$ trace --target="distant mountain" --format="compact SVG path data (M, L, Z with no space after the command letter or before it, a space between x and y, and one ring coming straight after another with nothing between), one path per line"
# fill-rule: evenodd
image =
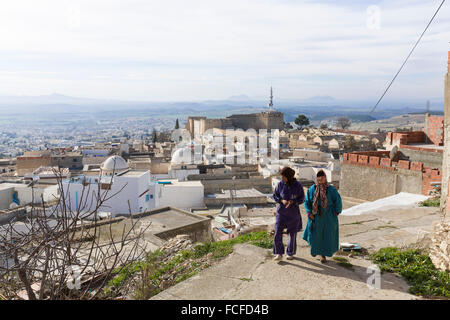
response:
M244 101L253 100L250 97L244 94L240 95L235 95L228 98L228 100L237 101Z
M306 100L306 101L319 102L331 102L336 101L336 99L330 96L324 95L322 96L317 96L311 97L307 99Z
M268 109L268 99L253 99L244 94L231 96L229 99L219 100L177 101L168 102L146 101L129 101L106 99L97 99L74 97L58 93L48 95L34 96L0 96L0 109L2 113L12 114L51 113L115 113L124 111L151 114L151 116L158 116L177 115L186 117L190 115L203 115L211 117L221 117L239 113L254 113L263 111ZM378 119L387 118L400 114L419 112L424 112L426 107L426 101L406 100L383 100L373 114L370 111L376 101L341 100L327 95L321 95L303 99L291 100L274 98L274 109L284 113L285 121L292 121L300 114L304 114L312 120L318 121L328 117L357 115L351 120L368 121L372 120L368 116ZM443 111L443 101L431 100L431 111Z

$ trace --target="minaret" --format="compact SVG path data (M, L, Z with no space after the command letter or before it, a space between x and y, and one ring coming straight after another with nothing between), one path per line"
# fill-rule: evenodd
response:
M271 85L270 96L269 107L269 111L273 111L273 92L272 87Z

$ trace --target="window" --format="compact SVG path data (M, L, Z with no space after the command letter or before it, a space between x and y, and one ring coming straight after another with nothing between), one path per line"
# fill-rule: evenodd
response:
M146 195L145 201L149 201L150 200L150 196L151 195L147 194Z
M101 189L106 190L110 190L111 188L111 184L105 183L101 183Z

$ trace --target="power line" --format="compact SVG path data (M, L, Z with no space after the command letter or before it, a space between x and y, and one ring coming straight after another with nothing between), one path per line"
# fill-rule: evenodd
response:
M397 72L375 105L371 110L369 113L369 115L374 111L388 91L408 60L411 55L421 40L423 36L429 27L439 11L446 0L443 0L439 6L429 22L424 30L418 39L406 58Z

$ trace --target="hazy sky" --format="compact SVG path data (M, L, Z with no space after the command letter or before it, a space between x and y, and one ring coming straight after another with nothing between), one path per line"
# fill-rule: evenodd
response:
M301 99L319 95L328 95L341 99L377 99L399 67L442 0L355 1L247 0L104 0L75 1L59 0L15 0L1 3L0 15L0 95L42 95L56 93L82 97L136 100L186 100L223 99L233 95L245 94L253 98L267 97L271 84L277 99ZM387 97L398 99L414 98L421 99L442 98L444 73L447 69L447 53L450 49L450 4L446 2Z

